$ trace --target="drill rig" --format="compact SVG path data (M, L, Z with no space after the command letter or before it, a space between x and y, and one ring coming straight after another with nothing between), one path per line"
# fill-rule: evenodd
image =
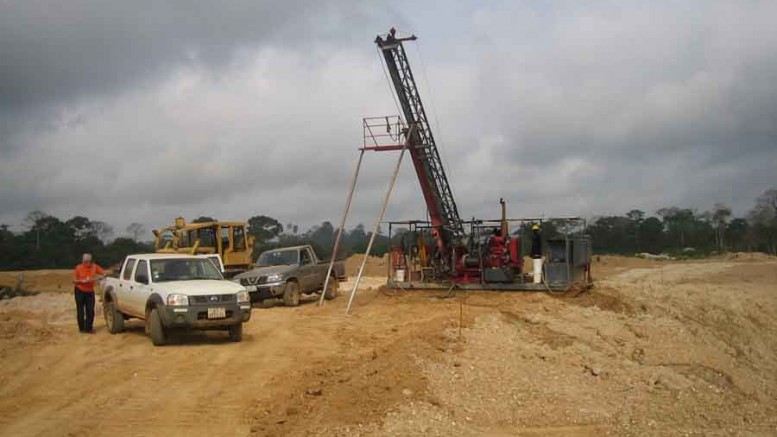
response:
M523 272L523 250L520 236L510 235L509 223L529 224L543 222L538 218L507 219L506 214L506 203L500 198L501 218L492 220L461 220L422 101L403 43L417 40L416 36L398 37L393 27L388 34L376 36L375 42L382 56L402 112L403 126L402 133L427 207L428 219L389 223L389 238L393 229L400 228L404 232L394 238L398 242L391 247L387 285L406 289L419 288L437 288L455 286L466 289L528 290L564 290L575 284L590 285L590 239L585 233L585 222L578 218L550 219L564 231L545 240L543 280L539 283ZM369 133L376 146L365 148L371 150L399 150L395 147L380 147L372 132L375 126L370 124L365 118L365 139Z

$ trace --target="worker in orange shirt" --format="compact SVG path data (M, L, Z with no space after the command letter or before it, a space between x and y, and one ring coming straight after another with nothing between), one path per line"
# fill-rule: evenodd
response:
M92 262L92 256L88 253L84 253L82 257L82 263L75 267L73 275L73 280L75 287L74 291L77 313L77 319L79 331L83 333L94 333L93 325L94 319L94 308L95 304L94 287L95 282L103 277L106 272L99 266Z

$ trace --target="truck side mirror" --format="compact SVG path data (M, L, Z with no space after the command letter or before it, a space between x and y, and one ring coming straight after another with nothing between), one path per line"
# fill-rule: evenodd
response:
M149 279L147 275L142 273L136 275L136 281L140 283L148 285L147 284L149 283Z

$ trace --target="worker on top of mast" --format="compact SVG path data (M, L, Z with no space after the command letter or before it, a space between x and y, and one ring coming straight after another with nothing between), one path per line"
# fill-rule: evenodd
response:
M388 34L386 36L386 41L394 41L396 38L396 31L395 27L391 27Z
M540 226L536 223L531 226L532 231L531 248L530 255L533 260L533 283L537 284L541 283L542 275L542 239Z

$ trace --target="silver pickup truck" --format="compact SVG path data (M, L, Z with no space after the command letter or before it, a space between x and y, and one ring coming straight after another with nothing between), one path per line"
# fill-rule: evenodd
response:
M146 333L150 335L154 345L164 345L167 341L169 331L173 329L192 329L227 330L232 341L242 341L242 324L250 319L251 313L250 296L243 286L224 279L220 271L210 259L200 256L172 254L142 254L127 256L117 276L104 278L100 284L100 288L106 324L110 333L115 334L124 330L124 321L131 318L144 319Z
M269 299L282 297L285 306L298 306L302 294L322 293L330 261L321 261L310 245L305 245L268 250L260 254L254 269L235 276L232 280L244 286L251 296L251 302L259 302ZM337 296L339 282L347 280L343 261L336 261L333 267L332 274L324 297L331 300Z

